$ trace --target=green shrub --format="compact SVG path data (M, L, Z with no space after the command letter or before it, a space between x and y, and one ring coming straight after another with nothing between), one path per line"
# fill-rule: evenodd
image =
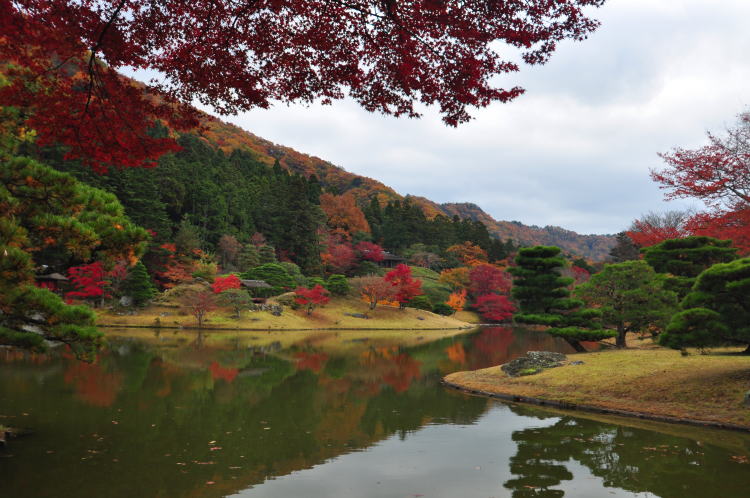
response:
M433 311L433 306L429 298L425 295L420 295L411 299L406 305L407 307L429 311Z
M432 312L441 315L446 316L450 316L454 314L454 310L450 306L445 303L438 303L433 306Z
M328 277L327 284L323 285L334 295L342 296L346 295L350 292L351 288L347 279L344 275L338 274L334 274Z

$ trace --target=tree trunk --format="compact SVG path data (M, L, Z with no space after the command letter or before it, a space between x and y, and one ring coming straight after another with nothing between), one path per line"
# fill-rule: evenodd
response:
M619 348L626 348L626 331L624 325L621 323L619 323L617 329L616 346Z
M564 339L574 348L576 352L580 353L583 352L587 352L585 348L583 346L578 340L572 339L566 339L568 338Z
M750 345L749 343L747 347L744 351L743 350L741 354L746 355L750 355Z

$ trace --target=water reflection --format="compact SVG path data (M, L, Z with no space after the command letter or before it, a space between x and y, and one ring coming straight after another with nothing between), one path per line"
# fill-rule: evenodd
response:
M588 468L593 475L601 478L603 486L639 493L650 493L659 497L714 496L746 496L750 485L750 468L741 462L742 458L732 458L725 449L691 437L683 438L643 429L607 424L592 420L564 416L558 418L554 424L546 427L533 427L514 432L512 438L517 445L517 452L510 460L510 469L515 476L504 483L504 487L512 491L512 497L559 497L565 495L562 489L551 489L574 478L569 462L574 461ZM746 455L750 453L750 438L737 433L733 449ZM530 410L520 407L511 407L518 414L528 414ZM680 428L687 435L691 428Z
M250 344L245 336L222 340L165 332L151 334L149 340L119 339L92 364L80 363L67 354L35 355L7 350L0 353L0 424L33 428L37 433L0 454L0 476L4 496L149 497L224 496L240 492L250 496L268 494L278 483L289 482L279 496L308 496L311 479L320 490L320 496L379 496L373 486L339 493L336 484L349 479L354 487L368 472L394 465L405 474L388 486L372 481L383 496L398 496L430 488L435 496L446 496L447 476L471 490L484 489L492 496L560 496L567 483L580 477L571 460L587 467L607 485L630 491L647 490L668 496L664 490L682 489L681 484L664 484L675 475L689 484L707 469L728 482L750 484L732 473L750 468L731 462L729 450L644 430L639 432L614 425L567 417L551 418L543 412L506 407L479 397L467 397L440 387L439 378L453 371L495 365L534 349L567 351L567 345L544 334L489 327L474 333L436 340L420 336L418 346L405 347L396 340L371 337L347 342L346 334L323 333L282 346L277 332ZM496 469L477 476L476 467Z

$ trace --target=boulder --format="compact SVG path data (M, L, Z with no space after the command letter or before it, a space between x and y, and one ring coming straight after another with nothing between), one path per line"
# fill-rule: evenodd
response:
M508 376L513 377L538 373L545 369L561 366L565 364L567 360L567 356L561 353L544 351L529 351L525 356L517 358L501 366L501 368Z

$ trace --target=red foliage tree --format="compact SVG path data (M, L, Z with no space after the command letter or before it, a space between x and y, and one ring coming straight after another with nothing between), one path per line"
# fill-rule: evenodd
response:
M678 148L669 153L660 155L667 165L665 169L651 172L651 177L667 190L666 199L693 198L703 201L709 211L695 215L685 222L685 228L690 234L711 236L722 239L732 239L743 255L750 253L750 181L750 112L740 116L737 125L729 129L724 136L708 134L709 144L698 149L690 150Z
M86 1L64 0L4 0L0 2L0 60L5 61L9 84L0 91L0 106L25 106L25 125L36 130L42 143L62 143L69 147L69 157L82 157L100 170L113 163L124 166L143 165L176 146L171 138L154 138L147 133L155 118L166 119L172 127L185 128L196 124L196 116L187 106L196 100L226 114L270 105L273 100L285 102L341 99L347 94L369 111L418 117L415 102L438 105L445 122L453 126L470 118L466 108L510 101L524 92L521 87L497 88L495 76L520 70L516 62L501 59L498 42L520 50L524 63L544 64L562 39L582 40L599 25L584 14L583 7L603 5L604 0L570 0L514 2L475 0L464 2L355 0L348 2L331 0L236 2L232 0L140 2L117 0ZM118 77L115 71L128 67L160 74L145 85L134 85Z
M380 245L371 242L363 241L358 243L355 247L357 253L361 259L375 262L379 262L383 260L385 256L384 251Z
M327 290L319 284L317 284L312 288L310 289L302 287L298 287L295 291L295 302L299 304L307 307L307 315L311 315L315 306L322 306L328 303L330 299Z
M329 268L334 273L346 273L353 268L356 261L356 254L354 249L349 242L342 242L331 240L328 245L328 250L321 255L321 259Z
M648 247L659 243L665 240L685 237L691 234L687 226L690 218L690 213L685 211L668 211L660 214L651 212L645 215L642 219L634 221L627 234L636 246L641 247Z
M396 292L394 298L402 307L412 299L417 296L423 293L421 289L422 281L413 278L410 266L403 264L398 264L395 269L389 272L384 276L384 280L396 288Z
M511 286L511 278L506 272L496 266L489 264L481 264L472 267L469 273L469 290L473 296L478 296L495 292L502 294L509 294Z
M226 277L216 277L213 282L211 286L214 293L217 294L229 289L239 289L241 285L240 279L235 275L233 274Z
M583 268L576 266L572 266L571 271L574 281L574 285L578 285L582 283L587 282L590 278L590 272Z
M495 294L487 294L478 297L475 303L475 307L479 311L483 318L487 319L493 322L501 322L511 318L515 310L514 306L507 297Z
M106 279L107 272L101 262L97 261L92 263L69 268L68 273L70 280L76 290L68 292L66 298L99 299L104 299L111 296L106 292L106 288L109 283Z

